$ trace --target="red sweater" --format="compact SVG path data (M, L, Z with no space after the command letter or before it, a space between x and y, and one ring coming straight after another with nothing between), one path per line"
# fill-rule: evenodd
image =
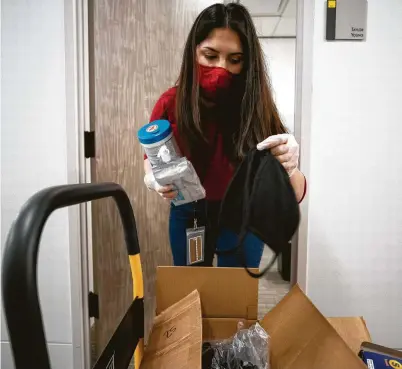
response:
M171 124L175 139L183 155L192 162L199 176L204 173L202 183L206 191L206 199L210 201L218 201L222 200L234 173L234 168L224 153L222 135L219 131L217 122L212 119L208 121L206 134L209 142L214 142L214 147L210 147L211 151L211 155L205 155L210 158L210 163L201 163L205 165L201 167L199 161L192 160L190 153L187 153L179 136L175 112L176 86L166 91L158 100L151 114L150 121L161 119L167 119ZM304 199L307 189L307 182L305 181L304 193L300 202ZM202 170L205 166L207 168L206 172Z
M224 153L222 135L218 130L217 122L212 120L206 125L207 129L206 135L209 142L214 142L214 147L210 147L211 151L209 163L203 163L207 169L203 174L202 183L206 191L206 199L210 201L218 201L222 200L234 173L234 169L230 162ZM157 102L151 114L150 121L161 119L167 119L171 124L176 141L182 153L187 159L191 161L199 176L203 170L198 162L192 159L190 153L186 152L182 141L179 136L175 112L176 86L163 93Z

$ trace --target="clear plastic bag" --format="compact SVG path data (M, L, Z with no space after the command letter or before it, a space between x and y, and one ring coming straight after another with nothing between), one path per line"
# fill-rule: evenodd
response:
M193 166L190 161L189 161L185 157L172 161L167 164L154 168L153 169L155 179L161 186L171 185L178 191L178 195L176 199L172 200L173 204L177 206L203 199L206 195L205 191Z
M269 369L269 337L266 331L257 323L247 329L240 329L232 339L204 344L203 353L203 362L202 369Z

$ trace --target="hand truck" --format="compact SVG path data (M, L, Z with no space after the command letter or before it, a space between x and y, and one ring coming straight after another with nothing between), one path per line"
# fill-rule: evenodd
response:
M5 246L2 263L2 296L6 321L16 369L51 369L38 294L37 277L37 266L40 238L47 219L54 210L86 202L109 197L113 198L118 208L123 227L133 281L133 301L102 353L92 369L127 369L134 355L135 368L139 368L143 354L144 323L143 280L138 239L135 218L130 201L126 193L120 185L113 183L89 184L64 185L44 189L35 194L25 203L9 231Z

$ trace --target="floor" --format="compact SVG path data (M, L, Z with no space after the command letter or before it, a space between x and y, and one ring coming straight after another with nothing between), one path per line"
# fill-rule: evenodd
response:
M260 279L259 286L259 297L258 318L260 319L273 307L288 293L290 286L289 282L284 281L278 272L277 264L265 276ZM261 263L261 267L268 264L271 259L273 255L271 250L266 246Z

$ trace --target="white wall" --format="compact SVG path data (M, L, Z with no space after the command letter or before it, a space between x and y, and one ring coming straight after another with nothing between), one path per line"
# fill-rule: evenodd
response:
M64 0L45 0L39 1L7 0L2 2L2 38L1 43L2 65L2 76L1 87L2 91L1 178L1 244L3 248L8 229L23 203L35 192L47 186L67 183L66 83L65 62ZM69 242L68 213L63 210L53 214L46 225L42 239L39 257L39 287L46 332L53 368L64 369L72 369L72 337ZM1 368L8 369L13 367L5 324L2 319L1 344Z
M295 90L295 39L279 39L260 39L260 40L266 59L273 89L275 101L284 123L292 133L294 130L294 112Z
M396 348L402 348L402 146L402 2L398 0L369 0L368 5L368 34L366 43L346 42L325 43L325 1L315 0L313 51L312 106L309 182L307 293L326 316L350 316L362 315L366 320L374 342Z

